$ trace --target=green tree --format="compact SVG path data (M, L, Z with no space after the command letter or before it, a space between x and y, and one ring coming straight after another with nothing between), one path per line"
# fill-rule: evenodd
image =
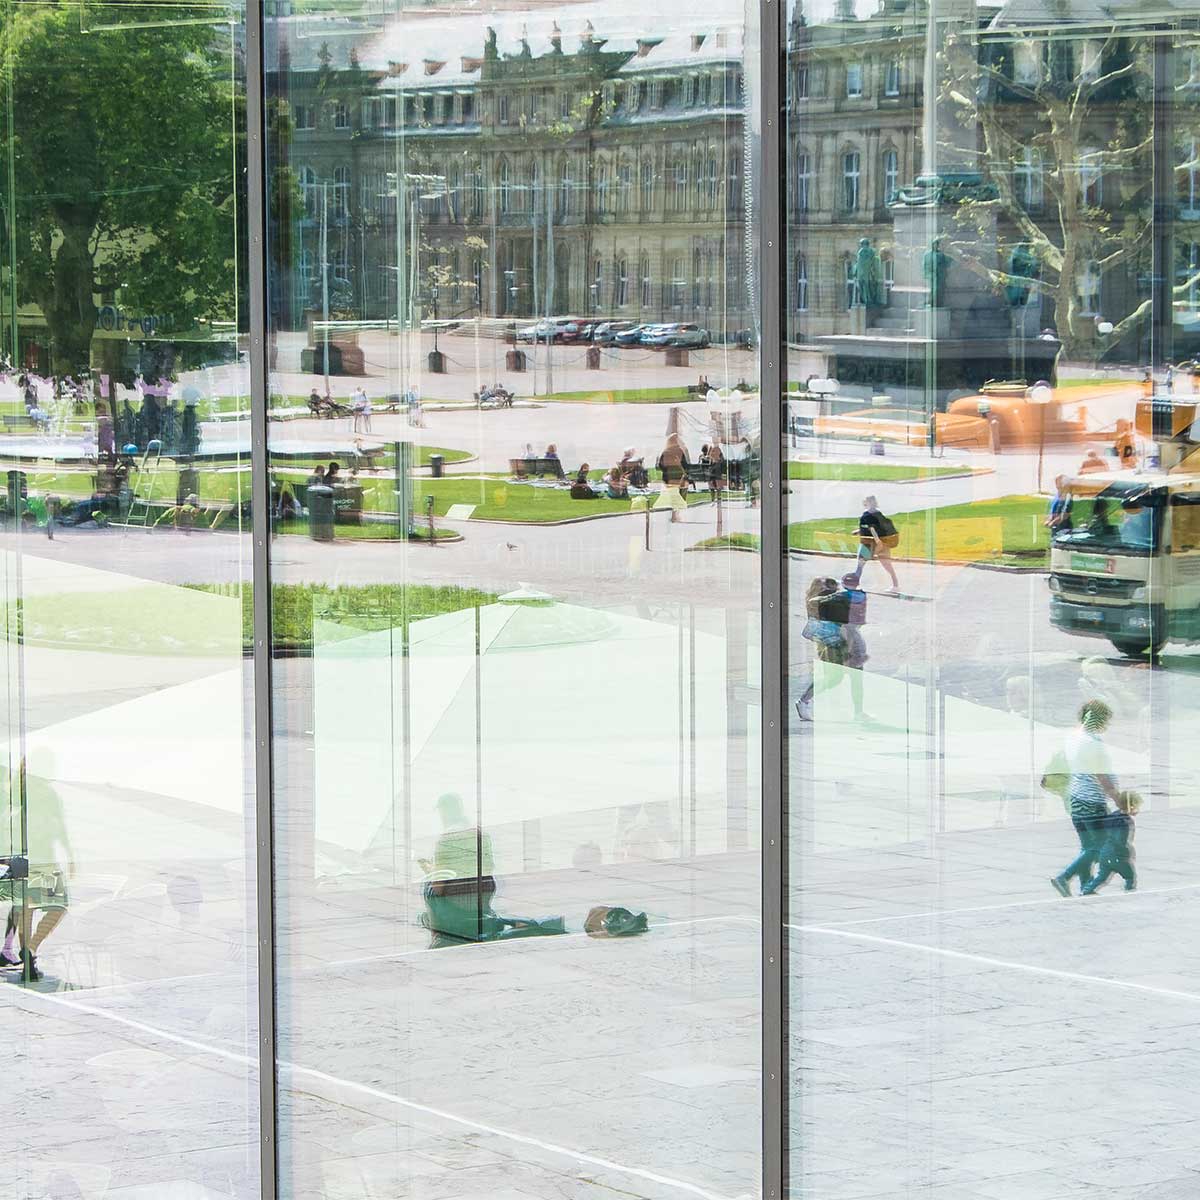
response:
M87 2L9 3L0 22L0 58L7 85L0 93L0 131L13 130L5 148L16 190L4 202L4 247L15 244L18 302L38 304L49 328L53 372L81 372L89 367L98 304L116 302L134 312L170 315L177 330L196 318L233 319L236 310L235 259L237 208L234 161L236 111L231 83L233 47L230 24L220 24L221 9L212 6L170 7L165 23L162 6L122 7Z

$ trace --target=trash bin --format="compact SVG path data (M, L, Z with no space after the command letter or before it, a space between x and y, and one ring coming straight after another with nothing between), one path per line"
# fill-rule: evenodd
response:
M428 370L434 374L445 374L445 357L443 353L437 350L429 351L427 358Z
M600 369L601 355L598 347L594 346L588 348L586 356L586 361L587 369L594 370Z
M334 523L335 517L333 488L322 485L312 485L307 488L307 499L309 514L309 530L311 539L319 541L329 541L334 539Z
M437 454L431 454L429 459L432 478L443 478L444 456Z
M665 354L665 366L687 367L689 364L689 354L686 348L675 346L667 346Z
M517 373L524 373L526 370L526 355L524 351L520 349L513 349L506 352L505 360L507 370Z

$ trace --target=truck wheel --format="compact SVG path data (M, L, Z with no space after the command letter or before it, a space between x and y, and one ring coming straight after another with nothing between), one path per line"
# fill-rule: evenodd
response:
M1159 638L1152 638L1148 635L1144 637L1113 637L1109 639L1116 649L1123 655L1129 657L1139 657L1148 653L1152 657L1157 655L1163 644L1163 640Z

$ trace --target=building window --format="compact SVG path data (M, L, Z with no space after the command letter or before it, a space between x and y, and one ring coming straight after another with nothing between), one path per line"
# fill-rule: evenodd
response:
M1097 316L1101 310L1101 275L1099 264L1094 261L1089 261L1080 273L1078 290L1081 316Z
M644 160L641 166L641 205L643 212L649 213L653 210L654 194L654 170L653 163L649 160Z
M601 164L596 167L595 186L595 204L597 213L602 215L608 211L608 171L605 165Z
M709 209L715 209L718 204L718 199L720 190L718 161L715 155L710 153L707 164L707 201Z
M676 211L682 211L686 209L687 175L686 159L680 158L674 162L672 169L672 184L673 206Z
M511 187L510 168L507 159L501 159L498 168L498 193L499 211L502 215L507 214L511 211Z
M696 86L695 76L689 75L685 75L682 81L682 102L684 106L691 106L695 104Z
M647 309L651 307L652 301L652 280L650 268L650 262L648 256L643 256L640 263L639 269L641 292L641 307Z
M617 206L620 212L629 212L631 205L632 179L632 166L626 162L619 164L617 178L618 185Z
M706 252L705 259L705 308L709 310L713 307L714 289L714 267L715 257L711 249Z
M1091 83L1100 77L1102 66L1103 41L1095 38L1083 39L1081 47L1080 64L1080 80Z
M802 63L796 69L793 79L793 98L797 100L807 100L809 96L809 68L806 63Z
M571 212L572 206L572 200L573 184L569 159L564 159L560 167L559 190L559 209L561 214L565 216Z
M707 106L709 102L710 88L710 76L706 73L699 76L698 81L698 103L702 106Z
M1103 203L1103 153L1091 146L1080 150L1079 177L1081 202L1086 206L1097 207Z
M845 306L847 310L853 308L857 302L858 292L857 284L854 277L854 260L852 256L846 256L843 260Z
M316 219L320 211L321 199L321 186L317 181L316 173L310 166L302 166L299 172L299 179L303 200L305 217L309 219Z
M570 121L572 96L570 92L566 91L560 93L559 102L559 116L561 121L565 122Z
M1178 272L1176 295L1182 296L1188 312L1200 312L1200 242L1188 242L1179 244L1180 264Z
M882 258L882 266L883 282L886 302L890 303L891 294L895 284L895 261L890 255Z
M346 220L349 215L349 199L351 183L351 172L349 166L338 166L334 172L334 195L333 214L336 220Z
M462 97L462 114L464 123L470 122L474 119L475 111L475 97L471 94L467 94Z
M693 256L692 295L691 302L693 310L699 310L701 303L702 275L702 257L700 249L694 249Z
M857 151L846 151L842 157L842 209L848 213L856 212L859 206L861 174L861 157Z
M796 156L795 191L795 210L800 213L808 213L812 206L812 188L813 184L812 157L807 153L800 152Z
M846 65L846 96L850 98L857 98L863 96L863 66L861 62L856 62Z
M795 308L797 312L807 312L809 305L809 283L807 259L805 255L797 255L795 262Z
M672 277L671 282L672 304L674 308L681 309L684 303L686 283L685 272L685 260L681 257L675 257L672 263Z
M598 256L594 261L593 266L591 292L593 312L601 305L603 298L603 262Z
M742 197L740 177L741 157L737 152L730 152L727 163L726 188L726 202L728 210L733 211L741 208Z
M663 106L664 88L664 82L660 79L655 79L650 81L649 94L649 104L652 109L661 109Z
M1013 77L1015 82L1027 87L1037 87L1041 81L1042 59L1042 44L1031 39L1026 39L1016 43L1013 49Z
M626 306L627 301L628 266L626 258L620 258L617 263L617 269L615 286L614 305L619 308Z
M901 92L901 84L902 76L900 59L892 59L887 62L884 84L884 96L889 97L898 97Z
M473 171L471 184L472 190L472 198L471 207L473 216L477 219L481 218L485 210L486 182L482 165L476 164Z
M502 93L497 96L497 103L498 123L506 126L509 122L509 98L507 94Z
M296 130L313 130L316 126L316 119L315 108L310 105L298 105L293 108L295 126Z
M884 151L882 159L883 202L885 205L891 202L898 188L899 176L899 166L898 153L894 148Z
M1035 211L1041 208L1044 196L1041 152L1033 147L1025 147L1015 161L1013 171L1013 181L1014 195L1018 205L1027 211Z
M334 128L338 130L347 130L351 128L350 109L348 104L338 101L334 107Z
M1178 172L1179 178L1180 215L1184 219L1195 220L1200 219L1200 140L1193 138L1183 147L1183 160Z

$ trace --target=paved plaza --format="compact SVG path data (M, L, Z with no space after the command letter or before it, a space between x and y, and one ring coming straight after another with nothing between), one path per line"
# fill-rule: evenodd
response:
M753 646L761 564L755 554L691 550L717 530L714 506L701 503L677 523L638 514L544 527L448 520L465 540L436 548L278 537L272 562L277 582L470 584L500 594L529 584L559 601L564 615L603 614L606 637L570 663L515 637L520 654L484 671L495 717L476 725L461 621L445 619L441 655L401 681L386 632L320 644L314 657L276 662L277 998L281 1037L279 1155L284 1194L304 1200L574 1200L586 1197L745 1199L759 1193L760 964L757 727L731 715L759 683L751 672L727 693L736 636ZM1169 646L1156 670L1050 627L1044 575L900 561L902 596L885 597L871 567L864 719L855 718L844 680L817 696L813 724L790 717L793 1196L827 1200L1047 1200L1101 1187L1128 1200L1169 1200L1197 1195L1191 1036L1200 990L1192 965L1200 682L1191 650ZM26 699L23 734L32 764L49 750L78 869L68 919L43 950L44 982L5 988L0 1020L18 1047L9 1073L31 1116L12 1135L30 1170L9 1188L21 1200L212 1200L255 1196L258 1153L252 853L248 686L236 585L248 578L249 544L243 532L187 535L167 530L2 534L6 578L21 577L28 645L2 665ZM422 792L482 769L502 914L566 918L566 935L431 951L414 860L432 814L391 807L399 775L396 696L415 696L411 770ZM1046 882L1074 853L1071 824L1037 780L1082 699L1101 693L1118 714L1111 740L1120 780L1148 797L1137 837L1141 891L1061 901ZM419 441L472 450L459 475L503 470L524 442L557 441L566 455L604 462L630 444L653 456L666 434L669 405L551 403L501 412L430 411ZM889 513L1033 491L1037 458L1024 452L955 463L986 470L948 480L791 483L792 519L853 516L868 485ZM606 942L583 935L585 913L600 902L648 912L648 935ZM530 671L554 745L539 751L512 717L523 678ZM841 572L847 559L792 557L793 614L812 575ZM804 691L811 653L795 626L786 665L789 701ZM761 510L737 501L722 506L725 531L758 532ZM854 446L799 444L788 455L868 462ZM1030 679L1031 705L1014 709L1004 684L1016 670ZM564 697L577 671L588 681L575 730ZM375 416L379 440L413 434L401 416ZM317 422L281 422L278 438L307 438ZM1047 478L1077 456L1051 451L1042 466ZM889 451L884 463L924 462L921 452ZM648 803L629 833L628 794ZM224 595L182 586L227 583ZM619 658L630 644L643 670Z

